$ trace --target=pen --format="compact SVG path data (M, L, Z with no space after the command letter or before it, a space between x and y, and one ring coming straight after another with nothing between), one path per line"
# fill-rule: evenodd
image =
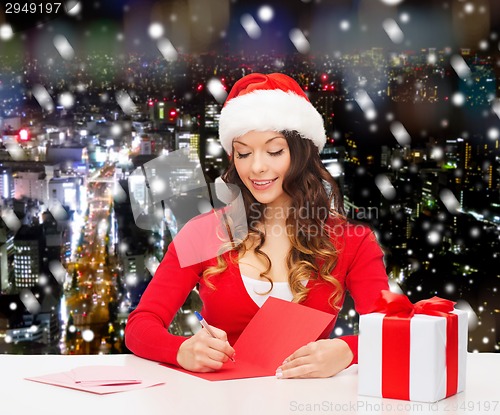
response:
M205 320L201 314L196 311L194 311L194 313L202 326L202 327L206 329L210 335L214 338L218 338L215 334L211 329L208 324ZM236 362L235 361L233 357L229 357L229 358L232 362Z

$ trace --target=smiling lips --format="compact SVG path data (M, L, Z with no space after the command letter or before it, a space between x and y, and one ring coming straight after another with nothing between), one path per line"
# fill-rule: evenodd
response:
M272 186L274 183L278 178L273 178L275 179L267 180L251 180L253 187L258 190L265 190Z

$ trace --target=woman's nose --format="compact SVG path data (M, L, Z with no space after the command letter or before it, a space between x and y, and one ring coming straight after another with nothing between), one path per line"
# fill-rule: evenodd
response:
M256 153L253 158L251 167L254 174L257 174L267 170L267 164L264 158L261 154Z

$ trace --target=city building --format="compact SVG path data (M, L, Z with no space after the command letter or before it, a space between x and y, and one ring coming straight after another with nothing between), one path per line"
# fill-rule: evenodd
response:
M48 187L47 178L45 172L39 171L17 171L14 176L14 195L16 199L26 198L40 201L42 203L47 203L48 199Z
M78 176L72 177L54 177L49 180L48 187L49 196L48 201L50 207L51 202L56 200L63 206L67 206L70 210L77 211L81 210L83 196L82 191L83 178Z
M13 263L14 277L14 286L19 289L24 288L29 288L37 286L42 272L42 257L45 250L45 245L41 226L32 226L22 225L14 237L14 259Z
M3 294L7 292L12 288L14 251L14 233L6 225L2 218L0 221L0 294Z

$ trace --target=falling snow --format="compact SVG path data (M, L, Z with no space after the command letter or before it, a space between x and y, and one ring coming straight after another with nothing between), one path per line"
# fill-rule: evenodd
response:
M274 11L272 7L268 5L264 5L259 8L258 13L258 18L263 22L269 22L273 19L274 15Z
M392 184L387 176L381 174L375 177L375 183L378 188L382 194L386 199L391 200L395 198L396 194L396 190Z
M488 224L495 211L485 206L468 210L470 194L460 191L462 184L472 179L469 187L476 190L478 199L491 192L490 181L498 164L493 160L499 135L500 103L495 91L480 92L478 80L483 76L473 58L480 63L489 54L498 53L498 33L482 31L470 42L471 52L469 56L455 43L448 40L450 47L425 46L419 56L408 55L404 49L411 49L419 42L414 32L422 17L418 8L406 13L404 0L379 0L377 8L385 13L376 27L364 16L342 14L329 18L332 31L346 44L328 46L330 55L319 72L328 74L340 94L345 87L347 97L336 97L334 107L344 109L363 129L353 137L358 141L358 153L351 151L348 135L338 114L333 115L327 133L353 157L357 157L360 163L351 169L360 183L355 190L370 203L386 205L377 212L375 229L380 225L380 238L396 252L403 250L407 260L397 265L389 283L391 290L419 299L435 294L452 299L461 298L473 292L483 295L479 290L483 275L474 261L474 246L493 241L489 235L500 230ZM229 73L224 60L193 81L203 86L201 94L189 87L179 92L172 87L171 68L176 67L192 81L186 62L200 37L235 42L239 42L229 25L206 21L202 9L187 16L174 7L161 14L151 14L151 23L140 29L144 37L121 26L122 32L112 32L108 22L82 32L83 42L78 42L75 35L64 35L54 21L37 30L41 40L47 34L44 53L38 64L51 69L46 77L35 77L24 87L25 77L20 75L12 82L13 90L24 88L43 115L59 116L61 108L71 114L85 107L90 96L110 109L114 105L117 114L103 134L117 144L132 132L120 119L137 117L145 104L144 91L154 98L154 73L161 73L163 98L177 101L178 107L194 105L203 93L206 100L222 105L227 97L227 91L240 73ZM319 40L313 20L297 19L294 27L283 29L280 10L267 5L261 5L242 15L232 16L245 42L254 48L275 35L299 56L293 67L284 55L266 57L254 62L241 53L241 72L297 70L301 85L309 88L312 101L322 86L311 68L308 54L314 55L319 44L329 42L324 32ZM474 305L459 300L456 307L468 311L471 340L477 349L500 350L490 319L497 311L490 304ZM378 34L393 49L390 70L376 59L377 47L359 54L358 58L374 71L379 66L380 73L371 77L349 62L349 57L350 37L367 38ZM97 73L91 59L86 60L86 43L99 33L106 34L106 41L112 40L116 48L109 60L117 67L123 62L123 68L106 67L108 78L97 86ZM412 121L396 106L386 105L389 88L393 94L396 87L410 90L416 94L406 102L446 102L449 112L415 113ZM11 302L7 307L12 311L25 308L32 313L38 312L45 291L50 292L51 274L40 274L34 290L22 290L21 303ZM384 172L374 172L364 152L364 143L373 144L383 135L392 150L386 155ZM490 13L489 8L472 1L463 0L452 6L463 26L469 29L475 19ZM66 1L63 6L73 22L82 24L84 6L97 13L97 2ZM140 50L147 44L152 46L158 59L144 60L144 68L129 61L126 49L137 45ZM3 144L9 156L16 161L29 160L29 150L14 140ZM2 206L1 214L6 226L15 234L23 224L12 209ZM0 24L0 46L12 47L18 36L8 23ZM115 203L129 203L126 189L116 180L108 190ZM354 309L346 307L344 328L338 326L334 334L342 335L353 328L357 315ZM60 285L66 281L66 270L60 260L49 264L50 272ZM477 150L474 143L479 133L492 157L487 162L476 160ZM68 221L68 211L59 203L45 205L56 221ZM418 197L426 183L439 184L436 189L430 189L433 196L418 204L406 203ZM70 68L79 76L65 78L64 86L57 86L52 78L63 68ZM402 72L412 69L412 58L420 59L421 72L412 79ZM156 256L148 256L144 263L152 276L160 264ZM128 274L121 282L137 287L144 282L137 274ZM158 179L150 182L151 191L161 193L167 186L165 181ZM472 108L478 115L477 128L464 125ZM194 208L202 214L212 208L207 199L201 199ZM222 156L224 151L214 141L207 148L211 155ZM465 166L454 156L471 151L470 165ZM85 342L92 342L98 334L86 329L81 334ZM439 78L435 96L425 76ZM118 241L116 255L131 249L127 243ZM192 315L185 318L192 331L200 327ZM308 8L322 5L322 0L301 0ZM133 24L133 6L126 5L122 9ZM413 159L421 156L430 169L423 170L419 161ZM448 265L470 258L471 265ZM5 93L11 87L5 82L0 85L0 92ZM67 327L68 333L80 333L74 324ZM441 11L452 9L450 2L443 2ZM500 65L493 57L493 76ZM485 261L499 255L488 251ZM127 305L119 304L120 312L127 313ZM33 333L41 328L34 324L28 330ZM383 228L384 220L390 221L390 228ZM3 342L13 342L12 337L6 335ZM459 121L451 112L464 115ZM102 226L100 231L107 234L109 230ZM157 210L160 220L165 212ZM402 234L411 236L401 242ZM151 246L158 241L149 237ZM337 71L336 65L347 64ZM363 112L360 119L357 107ZM232 1L233 8L240 2Z
M41 107L47 111L50 112L54 110L54 104L52 98L45 87L41 85L38 84L33 87L32 91L35 98Z
M65 282L66 276L66 270L63 266L59 261L54 260L49 263L49 269L52 274L56 280L59 284L63 284Z
M94 339L95 335L93 331L89 329L87 329L82 331L82 339L87 342L92 342Z
M53 43L55 47L63 59L67 60L71 60L75 57L75 52L73 48L65 36L59 34L54 37Z
M466 78L470 77L471 73L471 71L468 65L465 61L463 57L459 55L453 55L450 61L451 65L457 74L460 78Z
M219 79L215 78L213 78L208 81L207 85L207 89L216 100L216 101L220 103L224 103L227 97L227 93L222 83Z
M158 49L166 60L169 62L173 62L177 60L178 56L178 52L169 39L165 38L162 38L158 40L157 45Z
M447 189L443 189L440 193L440 196L441 200L450 213L454 214L458 213L458 212L460 208L460 203L455 196L451 190Z
M260 37L262 32L260 27L253 17L249 14L245 14L241 16L240 22L242 26L250 38L254 39L258 39Z
M383 23L383 27L386 33L394 44L399 44L403 42L404 38L404 34L397 22L393 19L386 19Z
M162 37L164 33L164 29L162 24L157 22L153 22L149 27L148 31L149 35L152 39L158 39Z
M1 217L4 222L9 229L14 232L18 232L17 231L21 226L21 222L17 216L12 209L8 208L3 208L1 212Z
M399 144L402 146L406 146L411 144L411 137L401 122L397 121L391 123L390 128L391 131L394 136Z
M299 52L304 54L309 52L310 48L310 46L309 42L303 33L300 29L295 28L290 31L289 36L290 39L293 44L297 50Z
M64 108L69 109L73 107L75 102L75 98L71 92L64 92L59 95L59 102Z
M32 314L36 314L40 311L41 307L35 295L28 289L22 289L20 295L20 299L28 311Z
M373 101L365 90L357 90L355 95L355 99L359 106L363 111L367 120L372 120L376 118L377 114L374 103Z
M146 259L145 263L146 267L152 276L153 275L154 275L160 264L157 258L152 256L150 256Z
M129 94L125 91L118 91L116 94L116 99L118 104L121 108L125 114L131 115L137 111L137 108L135 104Z
M14 35L14 33L10 24L5 23L0 25L0 40L6 41L11 39Z
M81 1L75 0L69 0L65 2L64 6L67 14L71 16L75 16L79 14L80 13L82 9L82 5Z
M53 200L52 200L49 206L49 210L52 215L56 221L63 221L67 220L68 216L68 213L59 200L55 199Z

